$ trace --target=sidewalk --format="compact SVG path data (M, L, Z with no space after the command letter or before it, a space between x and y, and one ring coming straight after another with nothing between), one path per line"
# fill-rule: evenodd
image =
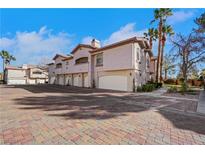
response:
M204 114L205 114L205 92L203 89L200 93L199 100L197 108L197 112Z

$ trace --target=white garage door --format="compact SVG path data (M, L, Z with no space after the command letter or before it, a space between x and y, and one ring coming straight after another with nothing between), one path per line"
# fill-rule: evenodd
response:
M79 76L80 75L75 75L74 78L73 82L74 80L74 86L82 87L82 79L81 75Z
M36 84L36 80L29 80L29 84Z
M86 75L88 74L84 75L84 87L89 87L88 82L88 75Z
M60 75L62 76L59 76L59 80L57 81L59 81L59 85L64 85L64 76Z
M99 78L99 88L104 89L118 90L123 91L127 91L127 77L125 76L103 76Z
M65 79L65 85L72 85L72 80L71 76L66 76Z
M18 85L22 84L26 84L26 80L22 79L19 79L15 80L8 80L8 85L13 85L17 84Z
M49 84L54 84L55 82L55 77L50 77L49 80Z

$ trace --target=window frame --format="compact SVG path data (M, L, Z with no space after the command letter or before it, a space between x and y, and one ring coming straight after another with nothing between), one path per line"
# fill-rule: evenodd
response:
M44 74L40 71L33 71L32 74L39 75L41 75Z
M62 63L57 63L56 65L56 69L58 69L62 68Z
M75 60L75 65L81 64L85 64L88 63L88 57L82 57ZM85 59L85 61L82 60Z
M96 55L96 66L103 66L103 53L100 53ZM99 59L101 62L99 64Z

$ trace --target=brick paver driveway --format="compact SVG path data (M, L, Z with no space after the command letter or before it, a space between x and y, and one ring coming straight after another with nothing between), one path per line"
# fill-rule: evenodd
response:
M205 144L205 117L194 114L197 104L195 100L172 99L164 98L160 98L129 93L88 89L45 85L38 85L36 86L1 86L0 93L0 143L3 144Z

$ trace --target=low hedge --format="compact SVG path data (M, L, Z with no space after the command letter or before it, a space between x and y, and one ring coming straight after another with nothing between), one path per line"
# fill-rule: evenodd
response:
M172 93L174 93L178 91L176 86L171 86L167 91L167 92Z
M140 86L138 86L136 90L138 91L136 92L150 92L161 87L162 87L162 83L147 83L147 84Z

